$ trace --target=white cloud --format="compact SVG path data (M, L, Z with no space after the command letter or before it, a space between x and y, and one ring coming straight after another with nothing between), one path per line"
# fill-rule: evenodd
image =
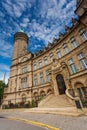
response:
M45 41L45 45L49 44L48 43L48 41L52 42L53 38L56 37L57 39L59 32L60 32L64 30L64 26L67 25L69 25L70 22L73 16L74 18L75 16L74 12L75 8L75 4L76 4L75 0L71 0L68 4L67 1L68 0L58 0L60 1L54 0L50 0L50 3L49 0L44 0L43 2L39 0L39 2L38 13L37 10L35 15L37 16L37 15L41 17L42 20L43 18L43 22L42 23L37 20L38 19L33 19L31 22L31 23L26 24L22 23L22 26L27 27L27 32L29 36L35 37L39 40L41 40Z
M49 0L43 0L45 1L38 0L38 7L36 4L36 0L28 0L30 1L24 0L16 0L14 1L10 0L5 1L7 2L2 2L2 4L5 9L12 18L10 18L13 26L13 28L8 29L9 31L8 35L9 37L11 33L13 36L13 32L16 32L22 30L28 30L26 31L29 36L35 37L39 40L41 40L45 41L45 45L47 45L49 40L51 43L54 37L58 37L59 32L60 32L65 29L64 28L65 25L69 25L71 18L75 16L74 12L75 8L76 0L72 0L69 2L66 1L68 0L50 0L50 3ZM36 12L32 12L34 13L29 12L32 6L34 7L35 11ZM1 51L1 55L3 55L3 52L5 52L4 55L6 56L7 51ZM24 11L27 11L28 9L28 13L23 15ZM33 13L34 15L33 20L31 19ZM21 20L17 19L21 16L22 17ZM39 20L36 18L37 16L41 18ZM14 20L13 17L16 18L14 17L18 18ZM42 20L43 22L40 21ZM7 56L8 58L8 55Z
M9 70L9 66L5 64L1 63L0 66L0 70L10 71Z
M25 0L19 1L21 0L13 2L12 0L7 1L9 0L5 1L7 2L2 2L2 4L4 8L8 13L10 16L15 17L20 17L25 9L26 9L27 0Z
M22 23L21 21L20 26L26 28L28 26L29 22L29 18L23 18Z
M7 41L1 40L0 41L0 55L3 57L10 58L12 55L12 50L13 48L11 44L7 43L5 42Z

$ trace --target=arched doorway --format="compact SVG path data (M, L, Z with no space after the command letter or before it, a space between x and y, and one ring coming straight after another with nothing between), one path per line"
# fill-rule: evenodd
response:
M58 88L59 90L59 94L65 94L66 87L63 76L61 75L63 74L58 74L60 75L57 75L56 79Z

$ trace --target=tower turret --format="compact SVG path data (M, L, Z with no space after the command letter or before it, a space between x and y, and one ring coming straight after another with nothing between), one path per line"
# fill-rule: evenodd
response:
M13 58L12 59L14 60L18 58L22 55L23 55L23 51L26 50L27 50L28 42L28 37L25 33L21 32L17 32L14 36L14 45Z

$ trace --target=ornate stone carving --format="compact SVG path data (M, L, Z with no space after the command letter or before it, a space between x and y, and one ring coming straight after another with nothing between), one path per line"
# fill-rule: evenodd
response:
M52 70L53 75L54 74L58 73L63 69L60 68L60 64L58 60L57 59L53 59Z

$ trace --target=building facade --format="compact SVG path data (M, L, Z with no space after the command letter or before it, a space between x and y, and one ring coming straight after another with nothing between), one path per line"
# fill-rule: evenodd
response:
M40 101L38 100L44 97L45 99L47 95L52 93L55 95L53 96L61 95L65 95L72 100L73 99L74 101L78 99L82 101L86 98L87 94L87 0L79 0L77 3L77 8L75 12L79 16L79 20L73 19L72 20L72 26L71 28L67 27L65 27L66 33L64 34L60 33L59 38L60 39L55 39L54 38L53 43L48 43L48 47L45 47L42 51L38 51L38 53L32 54L31 53L27 51L28 41L28 37L25 33L21 32L16 33L14 36L14 48L12 60L12 64L10 68L10 76L7 89L6 87L5 89L3 103L3 104L7 104L10 102L17 103L15 102L26 101L32 101L32 99L36 101Z

